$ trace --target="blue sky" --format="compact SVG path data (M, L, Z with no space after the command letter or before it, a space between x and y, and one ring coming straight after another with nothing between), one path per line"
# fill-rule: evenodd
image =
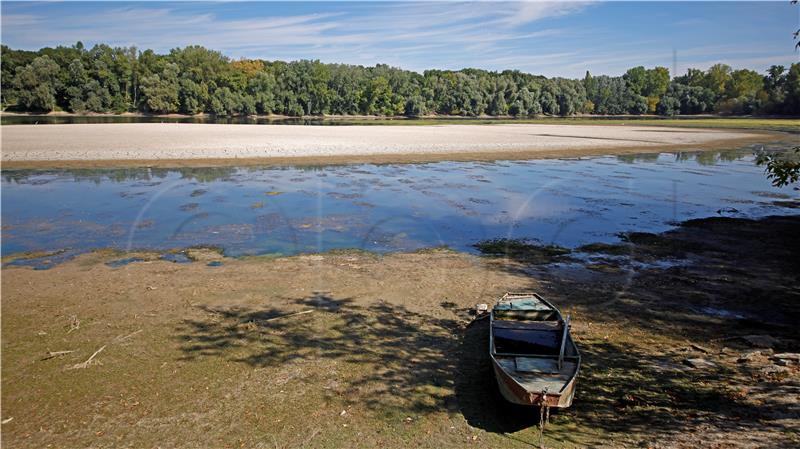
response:
M762 72L773 63L787 65L800 60L790 34L800 26L800 7L785 1L771 2L449 2L199 2L2 2L2 43L14 48L37 49L44 46L71 45L80 39L87 47L97 43L153 49L161 53L175 47L197 44L221 51L228 56L286 60L307 59L367 65L384 63L416 71L473 67L492 70L513 69L549 76L581 77L585 73L618 75L634 65L673 67L673 49L677 50L678 72L683 74L687 67L706 68L717 61Z

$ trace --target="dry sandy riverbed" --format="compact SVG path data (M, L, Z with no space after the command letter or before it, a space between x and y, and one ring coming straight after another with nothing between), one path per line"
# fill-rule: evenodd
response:
M485 126L460 125L422 126L268 126L203 124L148 123L144 124L87 124L2 126L2 163L7 167L126 165L198 165L242 165L250 163L321 162L398 162L445 159L508 159L562 157L685 149L704 149L774 139L775 135L763 132L631 126L508 124Z

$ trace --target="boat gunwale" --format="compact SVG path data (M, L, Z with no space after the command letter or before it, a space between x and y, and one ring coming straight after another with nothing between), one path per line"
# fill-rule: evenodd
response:
M533 297L542 302L553 310L557 314L559 321L564 321L563 317L559 309L542 297L537 293L513 293L507 292L492 308L489 313L490 329L489 351L491 360L501 372L523 390L527 392L528 390L500 365L495 357L519 357L542 358L555 358L558 356L542 354L527 354L521 355L510 353L500 353L496 352L494 344L494 329L493 325L495 320L494 314L495 308L498 304L512 300L523 299L527 297ZM564 359L568 359L575 360L575 370L565 382L557 393L551 393L559 396L571 385L574 383L580 370L582 356L572 336L567 328L568 340L575 352L575 356L565 356Z

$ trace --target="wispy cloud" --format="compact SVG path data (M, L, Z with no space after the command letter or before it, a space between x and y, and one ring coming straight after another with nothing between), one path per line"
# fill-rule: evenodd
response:
M8 12L4 2L2 41L29 48L73 43L80 40L87 44L105 42L114 45L133 45L164 51L180 46L198 44L221 50L229 55L269 58L322 58L352 63L371 64L388 61L419 70L435 66L434 61L469 65L464 50L490 55L503 50L502 43L557 36L560 31L545 26L532 30L527 26L544 19L578 12L588 5L584 2L532 2L514 3L492 2L438 2L434 3L384 3L358 6L330 4L324 13L298 14L272 13L269 3L259 5L258 12L247 18L223 17L213 12L197 11L179 4L139 4L127 6L98 8L94 11L67 11L56 15L47 12L52 5L14 5L14 9L26 9L25 13ZM436 50L436 56L429 61L419 57L427 50ZM416 55L415 61L405 60Z
M69 45L79 40L85 44L106 43L116 46L135 46L166 52L176 47L196 44L219 50L229 56L287 60L306 59L369 65L384 63L418 71L434 68L453 69L475 67L493 70L518 69L546 75L579 76L588 68L594 73L620 74L631 65L671 65L672 48L677 48L681 62L704 62L719 58L757 63L759 50L769 61L780 57L780 51L767 51L758 37L746 36L735 42L726 33L735 27L689 13L670 10L691 7L676 3L652 8L645 3L549 2L463 2L441 1L434 2L324 3L192 3L174 2L102 3L46 3L2 1L2 42L16 48L36 49L44 46ZM715 36L696 39L692 33L716 26ZM722 5L720 12L734 8Z

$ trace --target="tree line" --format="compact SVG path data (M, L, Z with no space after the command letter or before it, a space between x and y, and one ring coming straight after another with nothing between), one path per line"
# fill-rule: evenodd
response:
M787 67L773 65L763 74L747 69L735 70L721 63L706 70L689 69L686 74L672 78L667 68L634 67L621 76L592 76L588 71L583 79L551 78L510 70L497 72L475 69L451 70L429 70L421 74L381 64L369 67L304 60L289 62L252 59L232 60L219 52L199 46L178 47L163 55L133 47L112 47L101 44L88 49L81 44L29 51L0 47L2 63L2 88L0 98L3 109L34 112L67 111L78 113L133 112L232 115L276 114L291 116L340 114L345 115L419 116L432 114L464 116L517 116L593 114L609 115L632 114L767 114L800 115L800 62Z

